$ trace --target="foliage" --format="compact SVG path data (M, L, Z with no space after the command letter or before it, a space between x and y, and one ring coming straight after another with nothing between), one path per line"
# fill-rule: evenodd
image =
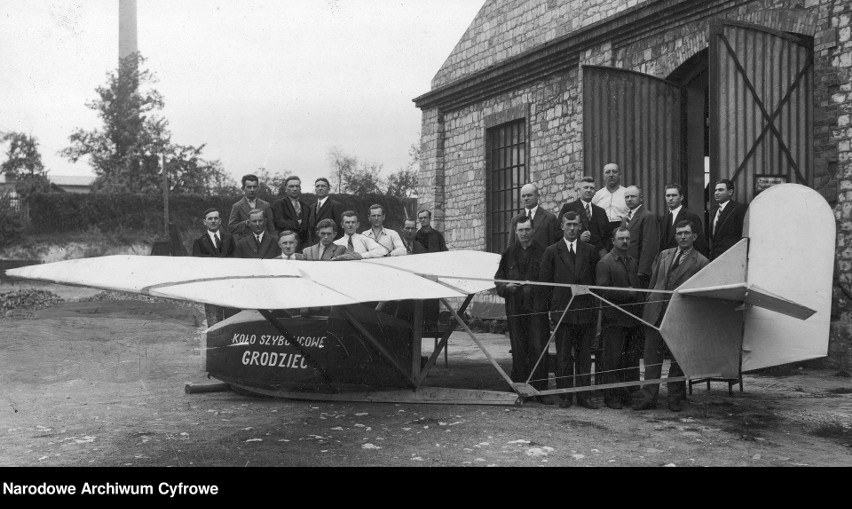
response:
M152 72L144 68L145 59L137 52L121 59L117 71L107 74L107 85L96 88L97 98L87 103L87 107L95 111L103 123L102 127L91 130L76 129L69 138L71 145L61 153L74 163L86 156L97 177L93 185L93 191L101 193L132 192L153 193L162 191L161 157L165 155L173 193L208 194L229 184L219 161L206 161L200 157L204 145L197 147L172 143L167 120L156 113L164 108L164 100L160 93L151 86L157 80Z
M6 159L0 166L0 172L7 174L14 174L16 178L16 193L25 201L33 192L49 192L51 188L38 148L38 140L33 136L18 132L5 132L0 134L0 143L9 143L6 153Z
M56 304L64 302L62 298L51 292L43 290L31 289L26 289L9 292L0 293L0 313L4 314L11 310L17 310L21 309L30 310L35 310L50 307Z
M331 148L328 155L333 169L330 178L332 189L340 193L349 193L357 195L378 194L383 194L385 184L380 174L384 165L377 163L368 163L360 161L354 156L348 155L338 148Z
M418 179L416 170L402 168L390 175L387 180L388 184L386 194L394 196L405 197L417 197L417 187Z
M264 167L260 167L254 174L258 177L260 186L258 194L262 199L268 201L277 199L283 195L283 189L287 178L293 174L289 171L280 171L272 173Z
M20 212L16 211L13 205L11 196L7 193L0 193L0 243L6 244L19 238L24 230L23 220Z

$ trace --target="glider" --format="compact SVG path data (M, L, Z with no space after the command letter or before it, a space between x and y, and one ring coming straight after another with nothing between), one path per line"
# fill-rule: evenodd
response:
M476 293L493 288L500 255L477 251L453 251L412 256L343 262L327 262L139 256L113 256L72 260L7 270L9 277L99 288L216 305L244 310L206 330L206 369L211 377L249 392L295 399L476 404L514 404L533 396L659 382L655 380L538 391L526 382L513 382L460 317ZM744 371L827 356L835 237L835 216L820 194L802 185L782 184L761 192L749 206L743 239L673 292L659 331L688 378L736 378ZM424 386L425 377L446 345L451 331L444 333L425 365L421 361L423 300L439 299L474 341L513 391L450 389ZM593 294L605 305L614 305L596 293L604 287L570 285L574 294ZM449 303L463 302L457 310Z

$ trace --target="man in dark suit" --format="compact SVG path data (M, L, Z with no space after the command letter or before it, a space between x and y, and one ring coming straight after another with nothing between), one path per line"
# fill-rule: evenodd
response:
M710 217L710 260L714 260L740 240L742 235L747 206L732 200L734 193L734 185L730 179L721 179L716 182L714 190L714 196L717 206L712 209Z
M699 253L694 247L696 236L692 229L692 222L682 221L676 225L676 235L678 247L664 250L655 258L652 271L651 288L658 290L675 290L709 263L708 259ZM663 361L667 348L658 330L650 327L646 327L646 339L644 351L645 373L645 380L660 379ZM647 302L643 311L643 320L658 327L665 313L670 298L669 294L651 293L647 298ZM644 385L636 394L633 405L634 410L643 410L655 407L659 389L659 384ZM669 410L680 411L686 396L685 382L672 382L667 384ZM684 374L673 357L668 375L670 377L680 377Z
M694 226L697 239L695 243L695 247L702 255L707 256L707 248L703 232L702 221L700 217L682 205L683 197L683 189L678 183L672 183L665 186L665 200L668 208L668 212L659 218L660 242L660 251L678 246L675 236L675 225L684 220L690 221Z
M659 250L659 230L656 216L645 208L643 204L643 195L641 189L636 186L628 186L623 194L629 210L625 219L626 225L631 234L630 245L628 252L630 256L637 260L638 277L642 287L646 288L649 280L653 261Z
M281 251L278 245L278 238L275 233L271 233L266 230L266 218L263 211L256 209L250 212L249 217L249 223L252 230L250 234L237 241L236 247L234 253L234 257L239 258L252 258L267 259L280 258Z
M524 211L512 218L510 232L512 232L509 241L510 246L516 239L515 232L517 220L522 217L526 217L531 220L533 231L533 239L546 248L562 238L562 233L560 224L554 214L539 206L539 190L535 184L525 184L521 190L521 202L524 207Z
M439 252L448 251L443 234L431 227L431 222L432 212L426 209L423 209L418 212L418 220L421 226L420 230L416 234L415 238L426 250L426 252Z
M278 241L278 245L281 251L281 255L280 258L284 260L304 260L306 259L304 255L296 252L298 245L298 236L296 233L289 230L285 230L280 235Z
M539 296L541 290L535 286L518 283L499 283L495 283L497 294L505 300L505 308L510 337L512 358L511 379L515 382L525 383L532 372L531 386L539 390L547 390L548 364L547 354L539 361L549 336L549 330L547 310ZM498 269L494 277L499 280L528 281L538 281L539 266L544 253L545 247L533 239L533 230L529 218L523 217L516 221L515 234L518 239L503 251ZM550 398L538 399L544 403L551 403Z
M299 236L300 245L296 252L301 252L302 248L308 244L308 223L310 212L310 208L301 197L301 182L299 177L291 176L286 179L284 186L285 196L273 203L272 208L274 220L274 230L279 233L285 230L290 230L296 232Z
M343 205L329 197L330 185L328 179L321 177L315 181L315 192L317 199L317 203L310 208L308 223L308 231L310 240L309 244L315 244L320 240L316 235L316 225L324 219L332 219L337 225L342 219ZM342 230L337 232L335 240L341 238L343 234Z
M557 388L569 388L574 386L575 364L577 376L577 386L590 386L591 358L591 346L597 321L598 309L596 298L588 294L573 296L572 290L567 287L547 288L544 293L547 298L552 323L559 323L560 318L565 314L556 332L556 349L557 365L555 371ZM545 282L584 285L595 285L595 269L599 258L595 247L578 240L582 226L579 216L570 210L562 217L563 239L546 248L540 267L539 280ZM577 404L586 408L598 408L597 404L592 401L588 391L577 394ZM562 394L560 407L565 408L572 406L571 394Z
M204 213L204 222L206 229L205 233L193 241L192 256L209 257L221 257L223 258L232 256L235 248L235 242L233 236L221 230L220 225L221 225L220 214L218 210L214 208L209 208Z
M244 193L244 197L232 206L229 218L228 228L237 241L251 233L251 228L249 222L249 212L256 209L263 211L266 221L266 229L271 232L273 227L273 216L271 207L269 203L257 197L259 186L259 180L257 176L249 174L242 177L242 188Z
M425 248L416 240L417 224L415 220L411 219L405 219L403 225L403 231L401 237L404 245L405 245L407 254L419 254L427 252Z
M306 260L313 261L333 261L359 259L361 258L347 252L347 247L334 244L337 228L336 223L332 220L327 218L322 220L317 225L316 230L316 236L320 239L316 244L307 248L303 252Z
M601 256L605 255L608 248L612 243L610 236L611 232L606 212L600 207L591 202L596 192L596 182L594 178L586 176L581 179L579 187L579 198L575 201L564 204L557 217L558 224L561 224L562 216L569 211L575 211L580 217L583 230L580 236L580 240L593 245Z
M621 310L603 303L601 327L601 340L603 344L603 359L601 364L604 372L603 383L620 383L633 379L638 380L639 356L641 352L637 346L628 343L641 339L637 331L641 323ZM630 233L627 228L620 227L614 231L614 245L612 250L598 262L596 269L596 285L605 286L627 288L640 288L636 260L628 255ZM601 290L600 295L609 301L636 315L640 314L641 310L640 306L641 296L638 292L626 290ZM605 390L605 405L616 410L630 404L630 392L626 387Z
M235 241L233 236L221 230L221 221L219 211L213 207L204 211L204 222L206 229L205 233L195 240L192 247L192 256L225 258L233 256L235 248ZM208 304L204 304L208 327L225 319L225 307Z

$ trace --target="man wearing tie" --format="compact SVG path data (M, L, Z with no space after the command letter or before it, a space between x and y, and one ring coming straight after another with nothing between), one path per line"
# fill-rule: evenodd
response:
M717 205L711 212L710 260L714 260L739 241L742 237L743 227L747 206L732 200L734 192L734 184L728 179L720 179L715 183L714 195Z
M403 233L401 237L407 253L408 255L426 253L426 248L416 240L417 226L417 222L413 219L405 219L403 223Z
M337 231L337 225L332 219L323 219L316 225L316 236L319 240L316 244L305 249L303 253L306 260L313 261L333 261L361 259L355 255L347 253L347 249L334 243Z
M554 214L539 206L539 190L535 184L530 183L523 186L521 190L521 200L524 210L519 214L512 217L510 225L510 236L509 245L513 244L516 240L515 230L519 218L525 217L531 220L533 230L532 238L543 246L547 247L553 244L563 237L559 222Z
M675 236L675 225L685 219L693 223L697 237L695 247L701 254L707 256L707 249L702 227L702 222L698 215L694 213L682 205L683 197L683 191L681 186L676 183L672 183L665 186L665 199L668 209L668 213L660 217L659 231L660 229L660 251L678 246Z
M656 216L643 206L643 195L641 189L636 186L629 186L623 194L628 207L628 211L625 220L626 226L630 232L631 236L628 254L637 260L638 277L642 288L646 288L649 281L653 261L659 250L659 230Z
M205 233L195 240L192 247L192 256L224 258L231 257L235 249L235 242L233 236L221 230L220 212L214 208L210 208L204 211L204 222L206 229ZM205 303L205 312L208 328L225 318L225 308Z
M590 386L591 358L591 347L598 315L597 299L590 295L574 295L569 287L548 287L543 292L549 305L551 323L558 323L564 311L568 309L556 332L556 365L555 373L557 389L574 387L575 366L578 386ZM578 240L582 226L579 217L574 211L569 211L562 217L563 239L546 248L540 265L539 280L543 282L583 285L595 285L595 270L599 258L595 247ZM599 407L592 400L588 392L582 392L577 394L577 405L592 409ZM559 404L562 409L572 406L572 394L563 394Z
M263 211L257 209L250 212L249 217L249 223L252 229L251 234L247 235L238 241L234 253L234 257L239 258L252 258L267 259L280 258L280 249L278 246L278 238L276 234L268 232L265 227L266 219Z
M608 247L612 244L606 211L592 202L596 187L594 178L586 176L581 179L579 186L579 200L564 204L558 215L556 223L561 224L561 220L565 213L571 210L577 213L580 217L583 230L580 236L580 240L593 245L601 256L606 255Z
M279 247L281 250L281 254L280 258L284 260L305 260L305 255L296 252L298 245L298 236L294 231L286 230L281 233L278 242Z
M300 245L296 252L301 251L301 248L308 243L307 233L308 221L310 210L309 206L301 199L301 182L299 177L291 176L286 179L284 186L285 190L285 196L273 204L272 208L275 225L275 229L279 234L285 230L290 230L296 232L299 236Z
M317 203L311 207L308 222L308 231L311 244L315 244L320 240L316 235L316 226L324 219L330 219L337 225L341 219L341 214L343 211L343 205L329 197L330 185L328 179L321 177L315 180L315 192L317 199ZM343 235L342 231L337 231L335 239L339 239Z
M348 253L358 255L356 259L361 259L378 258L386 256L388 253L387 249L373 239L356 232L360 225L357 212L351 211L346 211L342 213L342 224L344 232L344 236L334 242L336 244L346 248Z
M709 263L708 259L699 253L694 247L696 236L690 221L681 221L675 227L678 246L661 252L654 260L651 277L651 288L658 290L675 290ZM645 380L661 379L663 358L668 349L658 330L650 327L645 327L646 337L644 352ZM644 321L659 326L665 313L671 294L650 293L642 315ZM645 385L634 395L633 410L643 410L655 408L660 383ZM667 384L668 394L668 408L676 412L682 410L682 403L686 398L685 382L671 382ZM680 377L684 374L673 357L667 377Z

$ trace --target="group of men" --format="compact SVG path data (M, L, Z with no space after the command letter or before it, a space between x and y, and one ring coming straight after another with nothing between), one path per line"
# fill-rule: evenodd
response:
M673 290L741 239L746 206L731 200L735 190L732 181L723 178L714 184L715 206L711 212L709 243L705 241L701 218L683 205L683 188L674 182L664 187L668 212L660 218L643 206L643 191L637 186L622 187L619 166L611 162L603 168L605 186L598 190L594 177L583 177L578 185L579 199L564 205L557 216L539 206L539 191L534 184L526 184L520 192L524 211L511 219L513 240L502 254L496 277L498 295L504 298L513 358L512 381L529 383L538 390L547 389L549 368L546 349L551 329L555 326L556 364L554 371L556 388L590 385L592 344L599 325L601 336L596 369L599 384L640 381L639 358L644 359L645 380L659 380L667 348L659 332L623 312L619 307L658 327L667 307L669 294L639 291L644 289ZM656 407L659 383L604 390L604 404L610 408L643 410ZM668 409L679 412L686 398L685 382L668 383ZM611 304L600 305L594 295L573 293L570 287L558 284L619 287L599 294ZM538 398L543 403L569 407L574 403L571 393L562 394L558 399ZM588 391L577 393L576 405L588 408L599 408ZM684 375L673 358L668 377ZM508 281L538 281L556 285L527 285Z
M405 218L402 234L384 227L386 214L383 205L375 204L369 208L370 229L359 233L360 223L359 214L352 210L345 210L341 203L329 197L330 183L326 178L318 178L315 182L316 204L310 204L301 197L301 180L293 175L284 182L284 197L270 204L258 196L260 182L257 176L249 174L242 177L243 198L232 205L227 228L222 228L220 212L214 208L205 210L203 216L205 232L193 242L192 256L324 261L338 261L448 251L443 235L431 226L431 211L425 209L418 212L417 220ZM228 314L223 308L209 305L205 307L209 326L221 320Z

